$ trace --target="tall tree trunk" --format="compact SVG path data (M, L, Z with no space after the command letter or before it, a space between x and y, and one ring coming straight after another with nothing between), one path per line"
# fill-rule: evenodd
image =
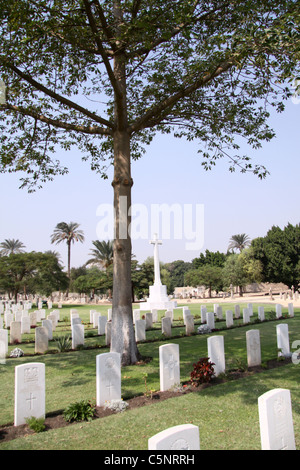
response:
M68 274L69 282L68 287L66 293L66 295L68 298L70 286L70 279L71 259L71 240L68 240L67 243L68 252L67 256L68 270Z
M122 366L136 363L140 357L136 344L133 323L131 295L132 291L131 276L131 239L129 231L131 218L129 210L131 206L131 189L133 182L131 176L130 147L130 136L127 130L127 112L125 66L125 57L118 53L114 60L114 72L118 85L118 93L115 93L115 114L116 130L114 134L114 178L112 184L114 191L114 212L115 234L113 258L113 289L112 318L111 351L120 353Z

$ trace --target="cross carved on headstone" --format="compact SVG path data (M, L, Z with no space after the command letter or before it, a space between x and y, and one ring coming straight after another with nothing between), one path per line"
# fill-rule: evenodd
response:
M166 363L165 361L165 369L166 367L169 371L169 375L171 380L174 380L175 375L174 374L174 370L178 363L174 358L173 354L171 354L169 355L169 359Z

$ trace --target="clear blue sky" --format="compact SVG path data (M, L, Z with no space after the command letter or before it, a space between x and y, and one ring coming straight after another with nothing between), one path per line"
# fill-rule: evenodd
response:
M270 122L278 136L258 151L246 151L255 163L264 164L271 173L263 182L252 174L230 173L226 159L220 160L212 171L206 172L201 165L201 157L197 154L198 144L190 143L168 136L157 136L142 158L132 164L133 190L133 203L138 211L134 219L136 224L142 221L140 232L143 238L133 241L133 252L140 262L153 254L153 247L148 243L154 232L151 208L164 204L170 209L173 203L181 213L187 215L184 204L191 209L193 216L191 230L195 228L196 205L203 209L204 221L201 227L202 233L196 250L187 249L187 243L191 241L185 237L183 219L176 222L182 225L183 239L173 239L177 236L171 225L170 235L164 238L158 230L164 244L160 248L160 261L167 262L179 259L190 261L202 251L208 250L226 252L230 236L239 233L246 233L251 239L265 235L274 224L282 228L289 222L293 224L299 223L300 135L300 103L290 100L284 113L272 115ZM79 153L70 152L69 154L57 154L69 167L69 175L58 177L33 194L19 189L19 175L0 174L1 214L0 241L11 238L19 239L26 245L26 251L38 251L55 250L61 253L61 262L66 265L67 245L51 245L50 238L57 222L78 222L85 235L85 242L72 245L72 267L78 267L87 261L93 240L104 239L99 233L99 223L104 220L96 213L102 204L112 205L113 196L111 168L108 180L103 180L90 170L88 163L81 162ZM142 211L146 214L147 220L141 218Z

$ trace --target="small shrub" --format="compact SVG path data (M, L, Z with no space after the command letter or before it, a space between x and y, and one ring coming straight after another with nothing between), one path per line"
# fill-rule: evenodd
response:
M26 419L26 423L30 429L32 429L34 432L39 433L45 431L46 428L44 422L44 418L41 418L31 417Z
M211 362L210 363L209 358L204 357L206 358L200 358L198 362L194 364L193 365L193 369L190 376L191 376L191 382L193 386L197 386L203 383L207 383L211 381L214 375L214 370L213 365L215 364Z
M71 349L72 344L70 336L66 335L64 336L59 336L55 338L57 345L57 349L60 351L58 352L63 352Z
M76 421L91 421L94 416L94 408L90 402L89 401L81 400L83 401L76 402L69 405L64 411L63 416L64 414L64 419L69 422Z

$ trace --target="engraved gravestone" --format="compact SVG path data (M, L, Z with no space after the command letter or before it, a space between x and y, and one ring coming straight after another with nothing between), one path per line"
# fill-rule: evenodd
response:
M44 354L48 349L48 332L46 327L42 326L35 328L35 353L39 353Z
M200 450L199 428L192 424L183 424L185 425L180 425L169 428L151 437L148 441L148 450L168 450L173 451L178 450L182 450L186 451L191 450Z
M153 325L153 314L150 312L146 312L148 313L145 313L146 326L146 330L151 329Z
M203 305L201 305L201 323L206 323L207 307Z
M212 336L207 339L208 353L208 358L209 356L211 362L214 363L214 372L216 376L220 374L225 372L225 365L224 342L224 337L222 336Z
M294 310L293 303L289 303L288 306L288 314L290 317L294 317Z
M236 304L234 308L235 312L235 317L236 319L240 318L240 305Z
M84 325L82 324L72 324L71 330L72 332L72 349L76 349L79 345L80 346L84 345Z
M21 321L12 321L10 325L10 344L17 344L21 343Z
M282 305L280 304L276 304L276 318L278 318L278 319L282 317Z
M34 417L37 418L45 418L45 364L41 363L27 363L15 367L15 398L14 421L14 425L17 426L26 423L26 418Z
M108 353L104 353L96 356L96 402L97 406L103 406L106 401L116 400L121 399L121 369L120 354L116 352L112 352Z
M48 340L50 341L54 338L53 337L52 322L50 320L46 319L42 321L42 326L46 328L48 336Z
M277 340L277 346L280 351L279 351L278 355L281 356L288 356L290 353L289 337L288 324L280 324L276 326Z
M194 327L194 316L192 315L187 315L185 319L186 323L185 322L186 330L186 335L190 335L194 333L195 328Z
M146 321L142 319L139 319L135 321L135 338L137 342L143 341L146 339L146 335L145 331L146 327Z
M233 326L233 312L230 310L226 310L226 327L229 328Z
M105 335L105 329L107 321L107 316L103 315L103 316L98 317L98 335Z
M296 450L295 443L293 420L290 391L285 389L273 389L260 396L258 399L259 417L261 442L261 450Z
M214 312L207 312L206 316L207 318L207 325L212 331L215 327Z
M244 308L243 311L243 323L246 324L250 322L250 312L248 308Z
M21 334L29 334L30 332L30 319L28 315L26 316L22 316L21 323Z
M167 344L159 347L160 378L160 390L162 391L169 390L173 386L180 383L180 369L179 348L179 344Z
M248 367L253 367L261 365L261 356L260 335L260 330L256 330L252 329L254 330L248 330L246 333L247 356Z
M172 327L171 318L169 317L163 317L161 320L162 330L162 334L167 337L171 337L172 333Z
M264 321L265 319L264 307L262 306L258 306L258 318L260 321Z
M6 329L0 329L0 342L3 346L2 345L2 350L5 351L5 356L8 352L8 330Z

